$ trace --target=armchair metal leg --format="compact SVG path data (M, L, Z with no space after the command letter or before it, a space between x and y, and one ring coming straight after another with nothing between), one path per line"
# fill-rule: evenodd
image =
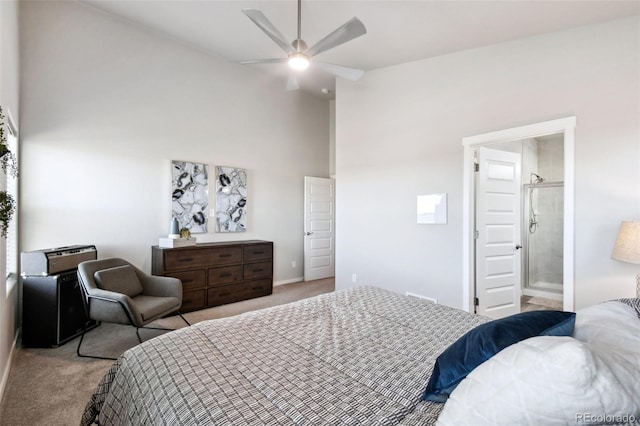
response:
M136 334L140 343L142 343L142 339L139 333L140 328L155 330L168 331L173 331L177 329L169 329L165 328L157 327L139 326L141 327L136 327ZM191 325L187 320L180 312L176 312L189 327Z
M157 327L153 327L141 326L140 327L136 327L136 334L140 344L141 343L143 342L141 337L139 333L139 331L141 328L153 330L168 331L172 331L175 329L170 329Z
M84 325L76 351L77 355L81 357L105 360L116 360L117 358L97 356L94 355L82 354L80 349L85 335L89 330L90 324L94 321L88 320ZM169 329L156 327L149 327L144 326L140 327L136 327L136 335L140 344L143 341L139 333L140 328L151 329L155 330L168 331L173 331L173 329ZM181 312L176 312L189 327L191 325Z
M87 332L92 321L88 320L85 324L78 344L76 352L79 357L91 358L95 359L108 360L115 360L118 358L104 357L84 354L83 355L80 351L80 350L84 337Z
M187 325L188 326L190 326L191 325L183 315L183 314L178 311L177 312L177 313Z

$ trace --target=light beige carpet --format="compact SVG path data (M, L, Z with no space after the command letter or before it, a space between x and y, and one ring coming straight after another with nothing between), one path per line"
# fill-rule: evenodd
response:
M19 348L15 353L5 392L0 407L0 426L28 426L43 425L50 426L79 424L84 409L98 383L113 362L77 357L75 353L79 337L57 348ZM334 279L329 279L289 284L274 287L273 295L185 314L189 322L193 324L200 321L231 316L254 310L291 302L329 292L334 291ZM109 324L103 324L87 334L82 347L84 353L116 357L129 348L135 346L138 342L134 327ZM154 322L154 326L177 328L187 326L179 317L175 316ZM165 332L150 330L141 330L140 335L145 340Z

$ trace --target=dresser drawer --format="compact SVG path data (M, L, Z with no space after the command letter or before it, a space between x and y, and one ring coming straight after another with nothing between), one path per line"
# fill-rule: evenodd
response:
M182 271L172 272L165 275L172 277L180 279L182 283L183 292L187 291L206 287L205 274L205 270L201 269L202 270Z
M272 293L272 279L263 279L261 280L257 280L215 287L208 289L208 306L215 306L268 295Z
M164 261L164 267L166 271L185 269L189 269L201 267L233 264L242 262L242 247L210 247L208 248L185 249L166 251Z
M250 279L267 277L271 277L273 268L271 260L268 262L262 262L247 264L244 265L243 270L243 275L244 279Z
M206 289L200 289L202 290L187 291L183 291L183 296L182 305L179 311L183 313L202 309L206 307Z
M271 260L273 255L273 248L271 244L255 244L255 245L244 246L244 262L250 262L264 260Z
M208 271L208 281L207 279L208 286L214 286L237 281L241 281L243 278L243 265L234 265L232 266L223 267L217 268L210 268Z

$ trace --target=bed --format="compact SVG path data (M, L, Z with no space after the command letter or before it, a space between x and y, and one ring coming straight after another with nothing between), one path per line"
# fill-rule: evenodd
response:
M465 394L480 388L474 375L479 370L484 381L482 368L508 350L503 350L464 378L447 403L425 400L425 387L429 381L436 361L445 350L469 332L489 323L489 319L437 304L433 304L377 288L364 286L323 295L293 303L222 319L207 321L151 339L125 352L113 365L101 381L86 408L81 424L120 425L403 425L459 424L461 410L479 409L465 406ZM617 303L634 315L637 325L637 344L640 349L640 320L633 308ZM629 409L634 403L627 397L621 407L629 415L640 417L640 412ZM640 356L631 360L631 371L640 374ZM575 339L571 337L545 337L536 339ZM626 392L640 392L636 384ZM491 417L488 413L478 412L479 416ZM473 424L481 424L472 418L466 418Z

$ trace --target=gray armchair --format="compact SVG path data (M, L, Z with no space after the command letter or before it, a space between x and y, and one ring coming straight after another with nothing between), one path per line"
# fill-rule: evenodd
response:
M182 302L182 282L176 278L148 275L120 257L81 262L78 266L78 277L83 293L88 321L83 330L77 349L78 356L102 359L115 359L81 354L80 349L84 336L88 330L89 324L94 321L131 325L135 327L138 340L142 342L139 332L140 328L159 329L145 326L151 322L175 312L190 326L189 322L179 312Z

